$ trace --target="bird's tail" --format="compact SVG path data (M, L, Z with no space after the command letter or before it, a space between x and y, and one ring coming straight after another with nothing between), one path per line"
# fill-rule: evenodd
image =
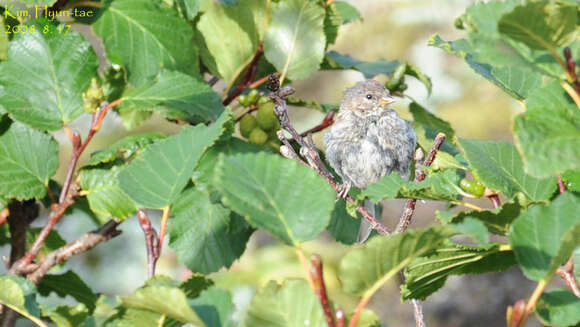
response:
M361 222L357 238L357 242L362 243L363 243L367 240L370 235L372 231L371 225L369 221L363 218L361 218ZM368 200L365 200L363 204L366 210L374 217L376 217L375 214L375 207L374 203L367 199Z

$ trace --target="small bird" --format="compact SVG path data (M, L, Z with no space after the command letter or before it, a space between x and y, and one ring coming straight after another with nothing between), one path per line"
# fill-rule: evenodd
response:
M410 167L416 146L416 134L408 122L400 117L389 105L394 102L388 90L380 82L373 80L365 80L346 90L334 123L324 137L324 143L326 147L326 157L333 169L341 176L343 183L339 196L345 197L352 186L363 189L394 171L399 173L404 179L408 179L410 175ZM371 230L369 222L362 220L358 236L358 242L364 242L370 234ZM367 199L363 205L374 216L374 204Z

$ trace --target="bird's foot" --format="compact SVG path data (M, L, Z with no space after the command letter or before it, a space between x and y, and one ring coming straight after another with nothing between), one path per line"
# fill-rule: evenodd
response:
M344 182L339 188L338 194L339 198L346 198L351 187L350 183Z

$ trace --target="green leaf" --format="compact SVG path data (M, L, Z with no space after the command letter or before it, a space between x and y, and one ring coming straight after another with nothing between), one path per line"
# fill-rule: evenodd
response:
M119 307L116 313L107 319L103 325L106 327L132 327L136 326L143 327L159 327L163 322L171 319L162 314L153 311L130 308L123 307Z
M556 175L570 169L580 169L580 111L556 81L536 91L526 102L527 110L514 119L514 132L518 148L523 155L525 170L531 175L539 178Z
M580 192L580 170L570 170L561 175L563 180L564 180L566 188L569 190L576 192Z
M367 62L359 60L348 55L343 55L333 50L326 53L322 69L352 69L361 72L367 80L380 74L389 75L393 73L396 68L400 64L397 60L389 61L381 58L373 62Z
M414 121L428 127L433 129L437 132L441 132L446 134L446 140L454 140L455 132L449 123L439 118L417 103L413 102L409 105L409 109L413 117Z
M182 12L184 17L191 21L196 17L200 8L200 0L177 0L177 3Z
M560 265L564 263L571 254L575 247L580 244L580 218L577 214L577 210L580 203L580 198L572 193L566 192L558 197L547 206L535 205L522 214L514 221L510 229L509 240L516 255L517 260L526 277L539 281L550 277Z
M576 326L580 321L580 299L568 290L562 289L555 289L542 294L535 308L538 317L544 324L555 327L559 327Z
M105 4L104 11L101 16L93 25L93 30L104 41L107 57L111 62L127 67L129 75L129 80L132 84L137 85L148 80L164 69L174 69L190 74L198 74L197 51L193 44L193 31L187 22L178 17L176 10L159 3L146 0L108 0Z
M172 318L182 322L191 324L202 327L206 326L195 312L189 305L185 294L169 277L161 276L157 276L147 281L145 285L138 289L131 295L122 298L121 303L128 308L146 310Z
M430 78L422 72L420 70L417 66L407 63L406 62L406 67L405 74L416 78L427 88L429 94L431 94L432 88L432 83Z
M179 134L164 139L148 147L126 167L118 175L120 188L126 193L141 207L156 209L164 207L174 202L190 178L194 168L206 149L214 143L224 131L224 126L231 118L231 112L227 109L217 121L208 127L201 124L194 127L184 126Z
M84 304L91 313L95 309L97 297L90 288L77 274L70 270L60 275L52 274L45 275L38 285L38 292L43 296L48 296L51 292L55 292L60 297L71 296L79 302Z
M398 172L391 173L391 174L382 178L377 182L371 185L366 189L361 191L358 197L360 199L368 197L374 202L378 202L384 199L409 198L454 201L460 196L457 192L460 177L455 170L446 170L430 174L425 180L417 183L404 181L400 176Z
M577 32L577 6L558 4L560 3L545 1L531 2L517 7L511 12L503 16L499 21L498 28L501 33L513 39L524 43L530 47L536 49L548 49L555 50L555 48L569 44L576 38Z
M208 327L231 327L236 326L232 316L234 312L234 306L231 294L226 290L215 287L211 287L202 292L200 296L194 299L189 301L189 303Z
M0 84L4 87L0 94L0 103L13 119L30 125L36 128L51 131L60 129L63 125L72 121L83 113L82 102L82 93L88 88L91 78L95 76L98 64L97 58L89 43L78 32L58 33L57 27L45 21L46 25L35 25L36 32L19 34L9 44L7 60L0 64ZM48 29L47 34L40 33L44 27Z
M184 291L186 297L191 299L196 298L201 294L201 292L213 285L213 281L210 279L208 279L203 275L199 273L193 273L188 279L180 284L179 288Z
M94 317L89 316L89 311L84 304L79 304L75 306L59 306L55 308L46 308L42 307L42 311L43 315L51 319L55 323L57 327L90 327L95 326L95 322Z
M515 264L515 258L513 252L502 250L499 244L493 244L485 248L474 247L449 243L445 246L437 249L427 255L416 258L410 263L405 271L405 284L401 286L402 300L417 299L423 300L443 286L448 276L452 275L471 274L505 271Z
M318 70L324 56L326 41L323 26L323 19L326 11L314 1L304 0L288 0L271 4L270 21L264 39L264 54L267 60L275 66L282 74L282 78L287 77L293 80L303 79L308 77Z
M334 4L339 12L342 19L342 24L346 24L357 20L362 20L360 12L355 7L344 1L334 1Z
M0 276L0 303L5 305L27 318L31 320L39 326L48 327L40 318L40 310L36 301L36 288L34 284L25 278L13 275Z
M536 88L542 84L542 75L534 70L530 62L523 61L521 55L516 51L510 48L510 45L502 44L494 40L490 40L477 34L473 35L475 45L464 39L453 41L446 41L436 34L431 37L427 45L438 47L465 60L474 71L498 86L511 96L517 99L525 99ZM495 53L489 50L498 48Z
M454 223L454 224L462 222L464 219L469 218L480 220L487 228L491 232L500 235L506 235L513 220L519 216L522 209L522 206L517 202L508 202L503 204L500 208L480 211L463 211L455 214L447 211L436 211L437 218L444 224Z
M190 270L200 272L205 274L217 271L223 267L229 268L233 261L240 257L244 251L248 240L253 231L243 219L218 203L211 203L208 193L192 188L182 193L176 201L172 209L173 218L169 220L168 232L170 236L170 246L176 253L181 263L186 265Z
M452 224L449 225L457 232L466 235L470 237L480 245L485 245L489 244L489 239L488 230L485 224L481 221L477 219L469 217L465 217L461 222Z
M335 204L334 210L332 212L331 220L329 225L327 228L336 241L349 245L357 242L359 228L361 223L361 219L355 219L347 213L346 202L344 199L339 199Z
M232 6L225 6L216 2L212 2L199 20L197 27L202 35L205 48L202 48L201 55L204 65L208 67L211 72L223 78L226 82L228 86L233 84L236 79L241 73L253 57L257 50L259 41L259 35L258 28L262 27L257 25L254 19L254 12L252 6L242 3Z
M49 181L56 171L58 164L58 144L51 136L20 123L14 122L4 133L0 135L0 194L8 198L13 198L21 200L35 198L42 198L46 193Z
M280 327L303 326L308 322L308 326L317 327L325 327L327 326L320 303L305 280L285 280L282 285L272 280L262 288L258 290L251 303L245 319L245 325L255 327Z
M111 216L121 220L128 218L136 212L137 208L135 202L120 188L118 180L118 174L128 162L132 161L135 157L139 156L143 149L166 136L158 133L148 133L128 136L108 147L93 153L89 161L81 171L81 187L86 194L87 200L92 212L98 216L98 222L103 223L111 217Z
M214 184L222 194L224 203L235 211L244 216L252 226L262 228L273 234L289 245L298 245L302 242L315 238L329 223L335 199L335 193L325 180L321 178L311 169L300 165L293 160L289 160L276 155L270 155L263 152L255 154L245 154L230 156L221 156L217 164Z
M215 121L224 110L222 102L218 94L214 92L208 84L203 81L180 72L174 71L163 70L152 80L143 84L136 89L130 90L123 95L123 101L120 105L128 110L158 111L165 117L169 119L181 119L193 124L201 122Z
M489 188L500 191L510 199L514 197L517 193L523 194L527 200L535 202L546 200L550 198L556 190L556 178L551 178L539 179L526 174L523 168L523 164L519 154L513 145L503 141L494 142L492 141L481 141L473 139L465 139L459 138L458 142L465 152L465 156L471 167L477 174L482 182Z
M221 152L225 155L230 155L246 153L252 153L265 151L263 147L244 141L236 137L231 137L224 140L220 140L203 155L193 173L192 179L195 184L197 189L213 188L213 178L216 167L216 162Z
M91 154L89 161L85 165L85 167L90 166L95 166L106 163L115 163L116 161L127 162L131 161L136 156L146 147L155 142L166 137L166 135L158 133L146 133L127 136L106 148L97 151Z
M386 236L378 236L373 238L364 245L364 247L352 250L343 258L340 264L339 276L343 284L343 290L349 294L360 296L369 296L375 293L385 282L410 263L414 258L422 255L438 246L454 233L443 226L434 226L428 229L422 230L410 229L402 233Z
M101 169L102 168L83 169L81 173L81 187L87 194L86 196L91 209L97 216L100 223L105 223L111 217L118 219L123 220L133 215L137 210L135 202L123 191L119 185L118 176L123 167L119 166L110 166L112 167Z
M339 28L342 24L342 17L340 16L340 12L336 6L334 2L325 7L326 14L324 20L324 31L326 39L326 46L333 44L336 40L338 33Z
M122 119L123 125L127 130L132 130L138 127L146 121L152 117L153 112L145 110L133 110L129 107L124 107L120 108L115 108L119 115Z

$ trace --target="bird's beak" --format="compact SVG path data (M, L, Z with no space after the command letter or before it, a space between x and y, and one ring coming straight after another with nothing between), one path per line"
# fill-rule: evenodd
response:
M394 98L390 96L385 96L387 97L382 98L380 102L381 107L382 106L385 106L390 104L394 102L395 102L395 100Z

